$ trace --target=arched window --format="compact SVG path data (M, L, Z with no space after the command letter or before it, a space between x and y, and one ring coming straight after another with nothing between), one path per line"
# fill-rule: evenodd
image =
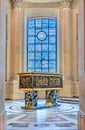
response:
M55 18L35 18L29 19L28 17L27 22L27 48L26 46L27 50L26 49L27 57L26 55L27 59L27 64L26 62L27 71L32 72L46 72L44 73L54 72L52 73L56 72L57 68L57 19Z

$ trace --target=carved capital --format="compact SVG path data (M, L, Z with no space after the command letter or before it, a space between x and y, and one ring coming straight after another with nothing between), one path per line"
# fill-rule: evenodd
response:
M11 6L14 7L18 7L18 8L22 7L23 1L24 0L10 0Z
M11 4L9 0L7 0L6 7L7 11L9 9L11 9Z
M63 8L71 8L71 7L73 0L60 0L61 5L62 3Z

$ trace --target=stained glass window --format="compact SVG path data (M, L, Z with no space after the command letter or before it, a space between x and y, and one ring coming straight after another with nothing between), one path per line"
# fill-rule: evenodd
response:
M57 49L57 22L56 18L31 18L33 19L28 19L27 24L27 58L28 56L27 61L27 71L34 72L46 72L44 73L54 72L52 73L56 72L56 67L57 55L56 57L57 51L56 53Z

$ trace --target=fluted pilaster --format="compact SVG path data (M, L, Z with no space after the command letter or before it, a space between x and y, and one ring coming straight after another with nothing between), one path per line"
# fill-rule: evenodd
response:
M8 79L8 81L6 85L7 98L9 97L11 99L20 99L20 95L22 95L23 96L19 90L18 87L19 86L18 83L18 77L17 73L21 72L22 70L22 66L23 62L22 58L23 46L23 20L24 19L23 16L23 7L22 9L23 0L10 0L11 6L10 19L7 20L10 20L10 33L11 31L9 38L8 36L8 40L10 37L9 46L10 50L9 57L10 58L8 64L9 62L9 66L10 66L8 70L9 74Z

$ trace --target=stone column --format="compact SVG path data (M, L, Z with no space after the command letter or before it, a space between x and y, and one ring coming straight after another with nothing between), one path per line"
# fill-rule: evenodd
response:
M22 14L23 14L22 12L22 8L23 0L12 0L10 1L11 3L11 9L12 7L11 11L10 26L10 33L11 31L10 38L10 72L9 81L7 83L7 87L9 91L10 95L10 97L8 98L13 99L19 99L23 98L23 94L19 89L19 82L17 73L24 71L22 69L23 58L22 57L23 50L22 47L23 42L23 38L22 34L23 30L22 23L23 19Z
M0 130L5 130L6 129L5 126L6 125L5 120L5 114L4 101L5 95L4 97L5 91L4 92L5 87L5 53L6 39L6 21L5 23L6 19L6 0L0 0Z
M22 12L22 7L21 9L22 5L22 0L11 0L12 7L11 18L11 61L12 59L11 64L11 74L10 72L11 76L11 79L17 79L17 73L21 71L21 56L20 58L21 54L22 49L21 51L22 38L21 36L22 30L21 22L22 20L22 16L21 18Z
M80 93L79 97L80 105L78 115L78 130L85 130L85 0L81 0L79 1L78 14L78 45L79 43L78 48L78 53L79 69L79 95Z
M5 62L6 68L6 73L5 80L6 78L5 85L6 86L5 93L5 99L9 99L10 92L9 91L10 89L8 84L8 88L7 85L8 82L6 82L10 80L10 60L11 62L10 57L10 52L11 50L10 45L11 47L10 40L10 34L11 34L10 30L10 26L11 20L10 21L11 15L11 5L9 0L6 0L6 64Z
M62 54L63 60L62 69L63 67L62 71L64 78L63 84L63 88L60 92L60 94L63 98L63 96L66 97L72 97L72 91L73 87L72 78L72 31L71 18L72 20L71 15L71 5L73 0L60 0L60 1L62 5L62 17L60 17L60 21L62 21L62 27L60 32L62 32L62 34L60 34L61 39L62 37L61 44L61 48L63 45L64 49L61 51L63 51Z
M72 72L73 86L73 96L78 97L79 97L79 85L78 70L78 9L77 8L79 7L74 7L76 8L72 9Z

